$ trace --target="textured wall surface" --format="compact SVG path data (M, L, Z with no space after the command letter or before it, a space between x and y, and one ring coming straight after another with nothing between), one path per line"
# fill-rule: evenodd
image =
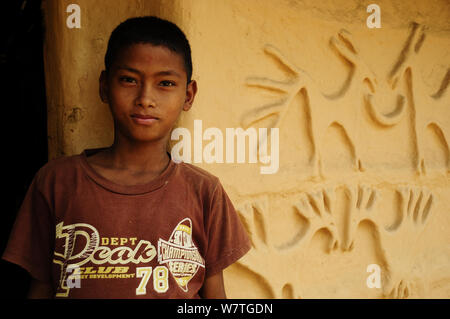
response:
M84 149L110 145L113 139L112 120L107 106L98 98L98 81L109 34L117 24L131 16L156 15L177 23L187 34L192 46L194 74L200 88L193 108L182 116L178 124L194 133L194 120L202 120L203 129L213 127L225 132L227 128L279 128L279 170L274 174L260 174L260 163L195 163L220 177L252 239L253 247L249 254L224 272L228 297L248 298L450 298L450 290L450 31L450 3L444 0L418 1L414 7L403 1L375 1L381 9L381 28L368 29L366 8L373 1L227 0L140 1L120 0L47 0L44 4L46 19L45 65L48 102L50 158L78 153ZM75 2L81 7L81 29L70 29L65 26L66 6ZM378 264L381 270L381 288L369 288L367 266Z

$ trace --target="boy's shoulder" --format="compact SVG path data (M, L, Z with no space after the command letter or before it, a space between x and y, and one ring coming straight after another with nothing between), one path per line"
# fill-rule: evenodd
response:
M51 159L44 165L39 169L35 177L40 181L49 177L58 175L65 176L69 176L74 173L78 166L80 159L80 155L73 155L69 156L64 156L53 159Z
M207 184L214 187L220 183L219 178L206 170L189 163L181 162L178 163L179 169L179 173L183 179L189 182L201 183L202 184Z

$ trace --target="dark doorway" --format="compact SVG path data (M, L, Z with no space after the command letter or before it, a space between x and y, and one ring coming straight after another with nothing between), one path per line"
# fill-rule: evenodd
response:
M10 0L2 2L1 7L2 38L0 50L0 66L2 78L1 86L2 124L2 156L4 160L3 196L4 202L2 214L3 215L0 253L3 254L12 227L18 210L29 186L38 169L46 163L48 151L47 142L47 114L45 90L43 55L43 42L44 38L43 17L40 0ZM8 298L25 298L28 289L29 279L27 272L17 266L1 260L2 280L2 287Z

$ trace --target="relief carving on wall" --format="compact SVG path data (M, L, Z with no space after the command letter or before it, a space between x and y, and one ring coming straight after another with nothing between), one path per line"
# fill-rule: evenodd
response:
M322 158L328 150L323 146L328 129L334 128L343 135L351 155L351 162L354 172L362 174L367 171L365 157L360 152L365 142L360 130L361 121L371 121L378 131L389 130L403 122L408 124L409 131L404 134L413 147L411 167L416 177L426 177L430 168L437 170L439 174L449 177L450 171L449 126L450 102L448 88L450 81L450 66L435 92L426 92L427 86L417 72L418 58L427 36L425 27L412 22L409 34L402 46L399 55L385 79L378 78L362 57L350 32L342 30L330 39L329 46L349 65L349 72L341 87L334 93L324 93L307 71L296 66L275 46L268 44L264 47L264 52L279 63L292 76L283 81L265 77L248 77L245 83L249 86L281 93L281 99L253 109L243 114L241 124L246 128L258 125L260 121L271 120L270 127L282 127L288 111L297 95L302 95L305 104L306 130L312 146L310 161L313 176L318 177L320 182L311 190L297 191L280 199L280 195L268 193L249 198L237 206L239 214L252 240L253 248L239 263L242 269L257 276L271 298L301 298L307 296L302 290L302 282L308 274L302 270L309 257L306 250L312 239L319 231L328 233L327 253L350 253L358 244L356 234L361 223L369 224L376 243L374 247L383 269L383 281L381 297L400 298L415 297L418 288L410 274L414 265L420 262L420 248L417 244L430 219L437 213L432 210L438 199L431 189L418 183L414 180L386 185L378 183L348 182L344 180L327 181L327 168ZM287 237L291 239L276 244L271 231L280 209L292 209L305 224ZM437 168L435 163L426 161L426 149L429 138L433 138L444 161ZM393 222L382 213L378 205L384 201L392 201L388 206L393 208L388 213ZM273 207L274 198L285 203L280 207ZM347 203L337 207L336 200ZM387 199L380 194L390 192Z
M306 221L306 226L300 228L297 233L289 234L290 239L280 244L276 244L271 236L275 211L270 209L269 197L265 196L248 201L238 206L238 212L251 238L253 249L238 262L247 270L260 276L262 283L267 286L272 298L302 298L302 278L309 274L301 270L309 261L305 249L311 242L312 238L320 231L328 232L327 253L338 252L343 253L350 252L358 244L355 240L357 229L362 222L369 222L376 240L375 248L385 269L382 288L383 296L393 298L407 298L413 293L414 285L408 276L419 255L420 251L417 246L421 234L432 215L432 209L435 198L432 192L426 187L407 185L395 189L395 204L396 210L388 213L396 217L394 223L388 225L377 207L382 198L377 187L366 185L339 185L345 190L341 193L336 192L337 186L297 194L295 201L291 204L297 214ZM344 208L336 208L337 196L343 196L342 200L347 203ZM344 215L343 223L338 222L336 215ZM284 293L288 286L289 294ZM298 266L293 270L292 265ZM345 210L338 213L339 209Z
M321 148L328 128L335 126L339 128L347 139L355 171L364 171L364 163L358 151L358 146L362 145L359 126L363 118L362 114L365 110L380 128L388 130L404 119L409 107L412 130L411 136L415 150L414 167L418 174L426 174L426 169L423 148L426 143L425 133L428 128L434 132L445 158L445 171L450 173L450 150L447 136L442 129L442 114L449 114L450 104L447 89L450 83L450 66L439 87L434 93L424 92L425 86L421 77L413 74L414 68L417 64L417 57L426 38L425 28L413 22L410 34L386 79L379 79L359 54L351 34L344 29L330 39L330 47L338 53L349 65L349 72L341 88L332 94L324 94L307 72L293 64L274 46L269 44L264 47L264 51L270 56L280 62L292 75L290 79L282 81L261 77L248 77L246 84L250 86L281 92L282 96L280 100L251 110L243 115L241 121L242 127L249 127L266 118L273 117L271 127L280 127L295 96L302 94L305 99L308 122L308 132L313 147L311 161L315 175L324 177L322 155L326 151ZM379 105L387 103L393 104L389 112L379 112ZM355 96L362 96L365 105L360 105L360 101L355 100ZM351 107L351 112L338 112L335 110L346 110Z

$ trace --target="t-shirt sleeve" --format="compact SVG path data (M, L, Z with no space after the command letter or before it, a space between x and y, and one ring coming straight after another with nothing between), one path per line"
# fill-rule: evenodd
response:
M32 277L40 281L47 282L51 282L51 272L54 232L53 220L51 211L48 203L38 185L38 173L33 180L29 188L15 220L6 248L2 256L4 260L11 262L20 266L29 272Z
M208 247L206 257L206 277L212 276L235 262L248 252L251 246L248 236L231 201L219 181L212 195L208 225Z

